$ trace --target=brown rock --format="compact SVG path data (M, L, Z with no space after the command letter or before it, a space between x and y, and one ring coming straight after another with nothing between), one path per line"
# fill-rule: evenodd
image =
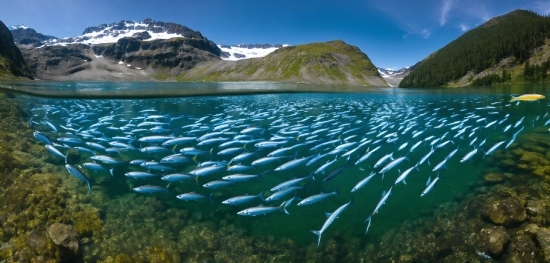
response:
M550 230L543 228L539 228L537 232L536 233L536 238L543 252L544 256L545 262L550 262Z
M482 250L488 253L494 258L500 258L504 252L509 242L509 236L504 227L500 226L492 226L483 228L480 232L480 243Z
M526 220L526 213L525 209L516 199L512 198L505 198L507 199L494 200L490 201L485 205L484 210L484 215L492 222L497 225L501 225L507 228L515 227L519 225Z
M536 258L536 247L534 243L529 236L525 235L518 235L512 239L511 243L508 249L508 252L505 259L505 262L510 263L538 262Z
M78 254L79 244L78 236L76 231L72 225L68 225L59 223L54 223L47 228L48 235L53 242L60 247L63 254L63 258L72 258Z

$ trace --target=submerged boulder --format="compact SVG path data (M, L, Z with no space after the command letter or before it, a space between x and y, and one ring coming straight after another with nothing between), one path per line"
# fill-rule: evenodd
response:
M53 242L60 247L63 254L63 258L72 258L78 254L79 246L79 242L77 233L75 229L72 225L68 225L59 223L54 223L47 228L48 235Z
M536 238L543 252L544 256L545 262L550 262L550 230L549 230L545 228L539 228L536 233Z
M480 243L482 250L490 255L495 258L500 258L504 252L509 242L510 238L504 227L500 226L492 226L483 228L480 232Z
M534 262L538 262L536 255L536 245L529 236L525 235L518 235L512 239L511 243L509 247L508 252L505 259L505 262L514 263Z
M497 225L501 225L507 228L515 227L519 225L526 220L526 216L527 217L525 208L514 198L508 198L501 200L487 200L489 201L485 206L484 211L484 215L493 223Z

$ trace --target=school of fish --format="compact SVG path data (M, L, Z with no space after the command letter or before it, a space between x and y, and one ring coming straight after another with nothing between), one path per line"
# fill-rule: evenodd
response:
M120 180L131 180L137 186L130 189L137 194L166 194L183 201L195 201L210 205L233 206L236 214L244 216L258 216L276 212L292 215L287 209L292 206L297 209L321 203L328 199L343 196L349 199L329 214L318 230L311 230L317 237L317 246L321 244L322 234L355 202L354 197L376 178L392 182L385 192L371 193L381 198L367 207L356 208L365 211L366 232L371 226L371 222L386 203L392 201L392 192L403 190L410 178L426 181L422 188L416 189L419 198L425 198L445 181L446 165L451 162L464 165L476 158L481 161L487 156L508 147L524 129L539 123L550 124L547 113L533 118L508 114L506 108L518 105L505 100L486 103L481 99L473 103L477 106L471 110L449 107L444 102L404 103L361 100L337 101L320 108L314 104L299 100L281 103L269 108L232 102L219 112L196 116L191 110L177 115L160 107L144 108L137 99L131 108L122 106L122 102L114 100L66 100L34 106L29 123L34 130L33 136L64 164L69 174L81 181L93 195L93 176L100 174ZM229 189L244 185L261 191L228 195ZM70 163L67 157L69 149L77 150L82 156L80 163ZM184 192L175 192L178 183L194 189ZM488 136L500 129L500 137ZM324 189L317 194L309 194L314 189ZM167 99L167 103L178 103L177 99ZM464 104L472 102L458 100Z

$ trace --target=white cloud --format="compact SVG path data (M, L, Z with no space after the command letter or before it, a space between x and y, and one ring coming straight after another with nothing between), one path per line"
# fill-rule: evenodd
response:
M534 11L542 15L549 15L550 13L550 1L537 1L532 5L533 11Z
M447 21L447 17L453 5L453 1L451 0L444 0L443 3L443 8L442 6L439 22L440 20L440 26L444 26L445 25Z
M469 26L464 23L462 23L459 25L460 31L464 32L468 30L469 30Z
M431 30L425 28L420 31L420 35L424 38L427 39L429 38L431 34Z

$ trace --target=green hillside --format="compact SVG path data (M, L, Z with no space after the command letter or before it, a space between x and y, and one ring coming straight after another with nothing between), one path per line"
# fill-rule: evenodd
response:
M541 54L544 49L545 41L550 38L550 17L541 16L531 11L517 10L502 16L494 18L482 25L464 34L441 49L432 54L422 62L400 83L400 87L446 87L455 85L462 85L479 86L511 81L522 82L542 81L547 79L545 68L550 68L550 62L545 64L547 55ZM527 71L523 70L527 64Z
M342 41L331 41L322 43L313 43L304 45L284 47L277 50L262 58L255 58L236 61L222 61L205 63L196 67L177 76L175 80L184 81L269 81L335 84L343 84L377 86L388 86L384 79L380 77L379 73L366 54L360 51L357 47L349 45Z

